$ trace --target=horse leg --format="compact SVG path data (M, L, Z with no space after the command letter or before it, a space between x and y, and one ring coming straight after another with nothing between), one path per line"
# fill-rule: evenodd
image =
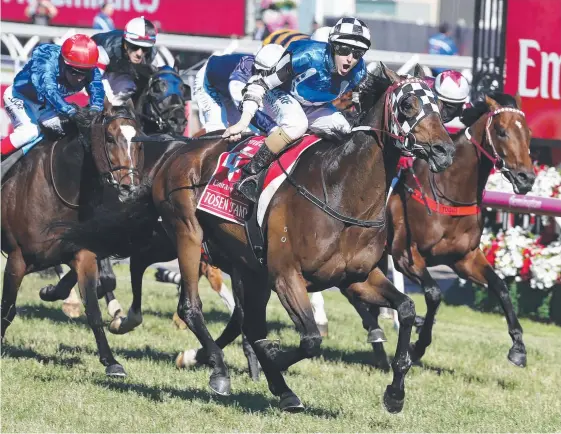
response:
M390 371L390 365L383 344L387 340L383 331L380 327L378 321L380 310L378 306L369 306L354 297L352 297L348 290L341 290L341 292L347 299L355 309L361 318L363 327L367 332L367 343L371 343L373 350L373 366L384 371Z
M111 318L116 318L123 309L119 302L114 295L114 291L116 288L116 277L113 271L109 258L98 260L99 280L97 288L98 299L104 297L107 305L107 310Z
M490 289L498 296L505 315L509 331L513 344L508 353L508 360L515 365L519 367L525 367L527 362L527 358L525 346L523 339L523 331L513 307L511 298L506 285L502 279L497 275L481 250L477 248L455 264L454 269L460 277L470 280L475 283Z
M432 277L426 267L421 270L421 275L416 279L422 287L424 294L427 307L427 311L422 324L417 342L411 346L411 355L414 361L418 361L424 356L426 349L432 342L432 331L436 314L441 301L441 290L437 282ZM415 320L415 325L418 323Z
M328 337L328 319L324 307L324 300L323 296L321 292L315 292L310 295L310 300L312 307L314 318L319 330L322 337Z
M97 285L98 281L97 266L95 255L91 252L86 250L82 250L76 253L71 265L78 277L78 284L82 300L85 306L86 316L89 324L94 334L98 349L100 362L106 367L106 375L116 377L126 377L125 369L114 358L108 343L104 332L102 319L97 296Z
M231 292L224 283L221 270L208 264L204 262L201 262L200 267L200 274L205 276L210 284L212 289L219 295L231 314L233 313L235 306L235 302Z
M3 286L1 308L1 339L3 340L7 329L15 317L16 313L16 301L18 292L26 270L26 265L21 250L17 249L12 251L8 255L5 267L3 279Z
M198 292L199 268L201 256L202 230L193 213L186 209L186 215L181 218L175 218L175 229L179 266L181 273L181 287L177 313L195 335L207 353L212 372L209 381L209 385L212 390L221 395L228 395L231 389L229 373L225 363L223 353L211 336L205 324L202 309L202 303ZM178 206L185 207L178 201Z
M51 302L60 300L64 300L69 297L72 289L77 281L77 277L75 272L72 268L62 277L56 285L49 284L41 288L39 292L40 298L44 301Z
M243 311L239 303L235 303L235 308L227 325L220 336L216 340L216 344L222 349L231 343L241 334L242 334L242 348L247 359L250 376L256 382L259 378L259 363L251 345L245 334L242 333ZM186 368L199 364L204 364L208 365L208 359L205 351L201 347L197 350L193 349L180 353L176 359L176 365L179 369ZM232 286L242 288L242 283L238 273L234 270L232 277ZM236 292L240 293L244 289L240 289Z
M365 282L351 285L348 290L352 296L370 305L388 306L398 311L400 325L397 346L394 358L392 362L393 378L392 384L387 386L384 396L384 404L389 413L397 413L401 411L404 405L405 393L404 383L405 377L412 364L409 354L409 346L412 328L415 316L415 309L413 301L407 296L399 291L385 276L377 267L369 275Z
M295 270L286 270L282 275L278 275L275 280L275 285L278 296L281 303L293 321L300 336L300 345L296 350L281 351L274 352L274 362L280 371L285 371L292 365L305 358L311 358L319 355L322 338L314 318L311 303L307 293L305 283L301 275Z
M267 339L266 307L271 295L271 291L266 281L256 284L254 275L247 275L242 277L240 284L233 287L238 301L237 306L241 306L241 317L243 321L242 328L252 347L267 379L269 389L273 395L278 396L280 400L279 405L281 410L289 412L301 412L304 408L299 398L287 385L281 371L275 362L275 358L279 351L278 344ZM311 311L309 306L309 321L315 325ZM309 299L305 293L304 297L309 303ZM318 330L317 337L321 340Z

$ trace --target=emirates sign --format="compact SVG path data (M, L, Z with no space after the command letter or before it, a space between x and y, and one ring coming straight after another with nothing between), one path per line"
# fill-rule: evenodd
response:
M533 137L545 139L561 140L561 2L557 0L509 0L507 22L506 72L505 91L511 94L519 93L522 98L523 106L529 125L533 132Z

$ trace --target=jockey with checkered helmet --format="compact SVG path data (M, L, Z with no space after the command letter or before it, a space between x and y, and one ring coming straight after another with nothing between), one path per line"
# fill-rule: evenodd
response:
M31 58L20 72L15 77L13 85L7 88L4 93L5 108L15 129L10 135L1 140L1 155L8 155L20 148L24 148L24 153L43 138L42 131L46 130L55 136L63 136L65 129L65 119L71 119L80 127L89 127L94 117L103 110L105 94L99 70L96 68L98 60L98 46L88 35L77 34L63 41L62 46L54 44L43 44L33 50ZM65 101L66 97L76 94L86 88L89 95L89 107L81 109Z
M155 25L149 20L141 16L130 20L126 25L124 30L116 30L96 34L92 38L100 48L100 59L106 59L100 63L100 69L108 74L104 77L104 85L109 100L113 103L120 103L130 97L137 91L134 77L135 77L133 66L141 64L150 65L156 68L156 59L157 51L155 47L157 32Z
M434 93L437 98L443 123L449 122L453 119L461 115L462 110L469 97L470 88L467 80L460 72L452 70L446 70L437 75L436 78L426 77L425 80L429 86L433 89Z
M354 18L341 18L331 30L328 43L311 40L300 40L292 42L276 65L270 71L256 75L250 79L246 87L242 105L243 110L240 121L226 130L223 136L230 141L237 141L248 126L258 108L262 106L265 113L272 117L279 126L266 139L264 144L248 164L244 166L242 180L238 187L239 191L251 200L256 201L257 174L274 160L277 153L290 143L302 137L308 129L315 133L339 137L351 132L351 126L345 118L331 103L347 91L356 87L366 74L366 66L362 58L371 45L369 28L362 21Z

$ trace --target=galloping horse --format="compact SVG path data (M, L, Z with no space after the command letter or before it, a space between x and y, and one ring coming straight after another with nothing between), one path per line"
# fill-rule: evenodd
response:
M95 336L101 362L110 376L125 376L125 371L112 355L105 336L96 294L97 279L92 280L92 266L95 271L95 254L86 251L70 254L62 250L59 241L60 229L47 234L46 229L61 220L77 222L90 217L102 199L104 185L110 186L124 200L134 193L140 181L143 161L142 144L131 142L132 137L138 134L135 117L132 107L112 107L106 103L104 110L95 120L90 131L84 132L85 138L68 136L56 142L45 140L37 145L7 173L2 188L2 220L1 224L2 250L8 254L4 274L1 314L1 333L2 339L16 314L16 297L24 275L62 263L68 263L72 269L69 275L78 282L88 321Z
M408 171L389 199L388 214L391 224L388 234L389 251L397 269L422 287L427 305L427 314L418 340L412 347L411 356L417 360L423 356L432 339L432 329L435 315L441 300L441 290L426 268L430 266L449 265L461 277L492 290L498 297L503 308L513 344L508 353L508 360L517 366L524 367L526 363L526 352L522 337L522 328L514 311L511 298L506 285L498 276L479 247L483 226L481 207L483 192L492 167L498 170L512 183L515 193L525 194L531 190L535 177L529 151L531 134L522 111L520 98L496 92L465 111L461 120L468 128L452 136L457 152L453 163L444 173L432 174L423 161L418 160L414 163L412 171ZM432 216L427 213L427 206L431 210ZM421 182L417 186L415 177Z
M161 160L153 170L153 182L124 212L99 215L94 223L71 224L63 237L68 249L87 248L102 256L114 254L129 255L132 248L137 251L142 235L154 229L158 215L178 254L182 280L178 313L201 343L211 366L210 387L219 394L230 392L230 379L221 348L211 337L205 325L198 290L201 244L205 239L216 261L232 275L237 307L223 335L222 344L227 344L243 330L252 345L267 378L270 391L280 398L280 409L299 412L304 406L286 384L281 372L300 360L318 355L322 338L314 321L307 292L319 291L332 286L348 287L353 296L370 305L390 306L398 310L402 326L393 365L394 377L384 394L384 404L390 412L402 411L405 396L404 378L411 365L408 348L415 311L413 303L407 296L399 292L381 272L371 273L382 256L386 239L386 197L401 151L408 150L427 160L432 171L442 171L451 164L454 152L452 142L443 126L431 92L419 78L401 77L382 65L385 77L377 83L373 80L372 103L377 102L365 112L363 127L343 143L324 140L304 153L287 183L281 186L273 198L265 219L265 231L267 243L266 268L257 260L242 227L195 210L205 184L213 172L219 157L230 145L224 140L200 140L179 148ZM294 350L282 351L267 338L266 307L271 294L271 289L275 290L301 336L300 347Z

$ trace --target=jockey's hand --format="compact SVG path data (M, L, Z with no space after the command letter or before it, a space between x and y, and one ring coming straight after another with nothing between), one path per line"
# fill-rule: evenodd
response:
M228 141L231 142L235 142L240 140L242 136L242 132L246 130L248 126L241 122L238 122L238 123L232 126L228 127L225 131L222 136L224 138Z
M90 128L92 124L94 118L97 113L86 108L81 108L75 112L71 117L71 118L76 124L79 128Z

